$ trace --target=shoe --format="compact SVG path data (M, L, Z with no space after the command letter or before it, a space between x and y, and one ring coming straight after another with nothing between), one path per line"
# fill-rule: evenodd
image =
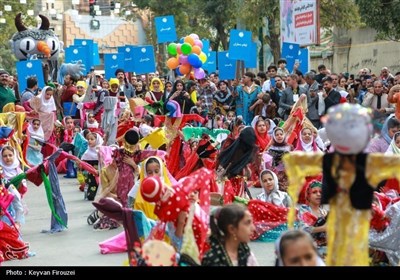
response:
M92 225L96 223L99 219L100 218L98 212L98 210L93 211L88 217L87 220L88 225Z

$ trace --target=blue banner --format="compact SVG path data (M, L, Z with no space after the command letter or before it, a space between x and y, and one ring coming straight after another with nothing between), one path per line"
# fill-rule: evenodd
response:
M230 32L229 53L231 59L242 60L246 61L250 60L250 46L252 42L252 35L251 31L231 29Z
M27 60L25 61L20 61L16 63L16 67L18 79L19 88L21 92L26 88L27 88L27 80L28 78L33 76L37 78L39 88L43 88L45 85L45 81L43 75L43 71L42 64L41 60Z
M133 60L134 70L132 70L138 74L144 74L154 72L156 71L155 63L154 50L153 46L139 46L137 47L133 47L132 50Z
M123 55L124 61L124 67L123 67L125 72L134 72L133 53L133 48L136 46L130 45L124 45L126 46L118 47L118 53Z
M85 74L90 71L90 67L87 66L91 64L87 61L89 61L91 56L89 50L87 46L76 46L72 45L65 49L65 63L76 63L80 60L81 61L83 65L85 65L86 72Z
M100 58L99 54L98 43L94 42L93 45L93 65L95 66L97 66L101 65Z
M94 62L94 58L93 54L94 50L93 45L93 40L91 39L74 39L74 45L76 46L80 46L87 47L90 55L88 61L87 59L88 65L85 65L88 72L89 70L90 72L90 68L95 65Z
M230 59L230 55L231 54L226 51L222 51L224 52L218 52L218 62L219 76L220 80L224 80L235 79L236 71L236 60L232 59Z
M300 65L299 70L304 74L308 72L309 70L309 52L308 48L300 48L298 53L298 57Z
M245 68L257 68L257 45L255 42L251 42L250 46L249 59L250 60L245 60L244 63Z
M283 42L282 47L281 57L285 59L287 63L286 66L290 74L292 72L295 61L298 59L298 55L299 49L300 49L299 44Z
M207 56L210 51L210 41L207 39L201 39L201 40L203 44L202 52L204 52Z
M161 43L172 42L177 40L176 28L175 27L174 16L170 15L171 16L167 16L155 17L155 22L157 38L157 43Z
M105 77L107 80L111 78L115 77L115 71L120 68L123 68L124 64L123 57L123 55L116 53L112 53L110 54L104 54L104 63L105 73Z
M215 51L212 51L207 54L207 59L206 63L204 63L202 67L203 69L208 71L208 73L211 73L216 71L217 67L217 56Z

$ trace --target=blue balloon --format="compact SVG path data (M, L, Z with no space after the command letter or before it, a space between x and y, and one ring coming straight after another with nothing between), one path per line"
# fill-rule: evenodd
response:
M197 54L193 54L193 53L188 56L188 60L189 64L193 66L195 68L199 68L201 67L203 63L202 62Z
M183 44L184 42L184 37L182 37L179 41L179 43Z
M180 74L179 68L179 67L175 69L176 76L184 76L181 72Z

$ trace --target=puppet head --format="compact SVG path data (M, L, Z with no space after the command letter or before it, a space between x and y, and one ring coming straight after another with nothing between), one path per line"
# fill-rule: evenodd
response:
M18 31L19 32L14 33L10 41L11 47L15 55L18 60L26 60L35 55L39 59L45 59L57 61L59 55L63 48L63 44L52 30L49 29L50 25L48 18L42 15L38 15L42 20L41 27L29 29L22 23L21 12L15 18L15 25Z
M372 133L372 126L370 114L370 109L361 106L357 104L353 104L343 103L330 108L327 115L323 120L325 123L326 133L336 151L342 154L348 155L361 153L366 147L370 140Z

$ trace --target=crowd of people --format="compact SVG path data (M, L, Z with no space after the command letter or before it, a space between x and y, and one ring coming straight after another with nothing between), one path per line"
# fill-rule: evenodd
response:
M27 78L27 88L21 91L6 70L0 70L0 113L7 115L0 123L2 179L0 205L0 261L25 258L33 255L23 237L26 204L23 197L30 194L25 179L37 185L44 182L47 193L58 195L50 204L52 219L50 233L67 230L68 218L56 173L66 173L65 178L76 178L77 191L83 191L82 199L95 202L93 212L88 214L87 223L97 230L110 230L123 227L125 231L99 244L101 253L128 251L130 265L156 265L149 248L145 257L138 248L149 242L167 254L178 251L179 257L169 264L170 258L161 264L220 266L257 266L258 262L247 244L252 240L276 243L277 265L324 265L327 244L326 227L329 211L321 202L323 175L307 179L298 198L295 229L287 230L287 212L294 202L287 192L288 182L286 170L294 167L284 165L283 156L294 151L323 154L333 151L322 121L330 108L341 103L352 103L372 108L374 135L366 149L366 153L400 154L400 114L396 113L400 89L400 72L393 75L385 66L378 75L365 68L354 75L346 73L332 73L322 64L317 70L301 73L296 64L291 74L286 68L286 60L279 60L278 66L270 65L266 72L245 72L240 80L220 80L218 73L211 73L197 81L191 74L170 80L155 73L137 75L117 69L113 78L107 79L92 72L78 79L73 75L65 75L63 86L51 81L41 89L35 76ZM397 228L398 205L400 188L396 178L387 178L375 191L370 233L371 264L398 265L399 241L393 234ZM261 194L253 198L249 188L261 188ZM3 121L10 116L19 119L9 132L12 121ZM164 245L156 246L156 241L162 241Z

